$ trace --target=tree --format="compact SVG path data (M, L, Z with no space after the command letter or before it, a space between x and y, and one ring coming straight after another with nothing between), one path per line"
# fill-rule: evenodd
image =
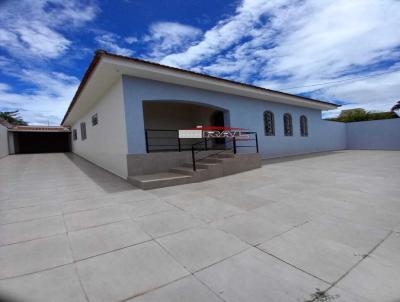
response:
M1 112L0 110L0 118L4 119L5 120L11 124L16 125L27 125L29 124L25 121L23 119L19 114L19 110L14 110L16 111L7 111Z
M341 111L340 115L338 116L339 117L327 119L332 121L347 122L351 122L366 121L377 120L388 119L397 118L397 115L393 112L395 111L389 112L388 112L367 111L361 108L357 108L353 109L350 109Z
M360 108L354 108L356 109L343 110L338 117L338 120L344 122L350 122L367 120L368 113L364 109Z
M400 101L399 101L392 107L391 111L393 112L397 110L400 110Z

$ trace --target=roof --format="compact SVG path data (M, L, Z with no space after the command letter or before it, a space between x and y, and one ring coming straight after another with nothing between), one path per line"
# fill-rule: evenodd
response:
M341 106L334 103L322 101L278 91L273 90L261 87L226 79L186 70L174 67L172 67L136 58L119 55L107 52L103 50L97 50L88 68L85 73L79 86L73 98L61 123L63 125L86 86L98 64L102 58L111 58L128 62L144 64L150 67L156 68L160 71L167 71L194 76L200 79L205 79L230 84L240 88L240 87L254 90L259 92L272 93L276 95L280 95L282 97L294 98L308 102L328 106L330 110ZM303 105L299 102L299 106Z
M10 131L17 132L69 132L70 130L69 128L61 126L44 126L40 125L34 126L25 126L17 125L10 129Z

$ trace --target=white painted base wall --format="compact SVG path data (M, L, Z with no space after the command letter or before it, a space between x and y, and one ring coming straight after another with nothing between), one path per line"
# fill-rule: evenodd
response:
M78 139L72 142L72 151L80 156L117 175L123 178L127 178L127 149L125 115L123 107L122 86L122 81L118 79L107 91L86 114L73 125L72 129L76 129L78 133ZM87 137L85 141L81 139L81 134L80 123L85 121ZM98 124L92 127L92 115L97 113L98 117Z
M2 125L0 125L0 158L7 156L9 153L8 136L8 132L7 128Z

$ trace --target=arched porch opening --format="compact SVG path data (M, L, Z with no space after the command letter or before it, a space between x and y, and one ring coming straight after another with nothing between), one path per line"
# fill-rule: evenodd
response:
M178 140L178 130L194 128L197 126L229 126L229 111L224 109L206 104L181 101L161 101L153 100L151 101L143 101L143 110L144 126L146 134L146 144L147 152L164 151L178 151L189 150L191 145L200 139L190 139ZM216 140L208 143L214 145L224 142Z

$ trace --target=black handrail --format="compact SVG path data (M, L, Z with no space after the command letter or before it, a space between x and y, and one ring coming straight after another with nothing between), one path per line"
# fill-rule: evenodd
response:
M203 151L218 150L219 152L207 155L201 159L205 159L211 156L216 155L225 151L230 150L233 148L226 149L226 143L225 141L224 148L225 149L209 149L209 148L205 146L204 149L198 149L196 150L195 146L208 143L207 142L207 140L203 141L197 142L193 144L192 145L191 151L192 155L192 161L193 171L196 171L196 160L200 160L198 159L196 159L196 154Z
M165 152L168 151L191 151L192 155L193 170L196 171L196 154L203 151L219 150L219 152L208 155L202 159L209 157L228 150L232 150L235 155L239 148L255 148L257 153L259 153L258 138L256 132L241 132L242 135L254 135L254 138L229 137L223 138L202 138L198 141L193 143L183 143L179 136L179 130L173 129L145 129L146 153L161 151ZM209 146L209 142L217 139L224 139L223 147L222 151L212 144ZM152 136L148 134L160 132L164 133L169 132L175 136ZM255 140L255 145L242 145L239 143L245 141L250 142ZM164 142L155 144L150 141L154 139L164 140ZM231 143L231 148L226 146ZM167 147L167 149L162 149L163 147ZM173 141L170 143L167 141Z
M258 140L257 133L255 132L241 132L242 135L254 135L254 139L247 138L242 138L234 136L225 138L224 147L225 148L221 151L210 155L208 155L202 159L221 153L228 150L233 150L233 153L236 154L238 148L254 148L256 149L256 153L259 153ZM202 151L206 151L208 150L207 145L207 139L204 140L206 141L202 141L194 143L193 142L191 150L192 152L192 161L193 171L196 171L196 153L198 153ZM255 141L255 145L241 145L236 143L239 141ZM205 146L204 149L196 150L196 146L204 144L205 142ZM227 142L232 142L232 146L231 148L227 148ZM219 139L217 138L208 138L211 139ZM213 150L221 150L219 149L210 149Z
M179 139L179 130L173 129L145 129L145 137L146 153L164 151L162 152L171 151L179 151L177 152L186 151L190 151L191 149L192 143L185 143L185 140ZM201 140L202 143L205 143L205 149L209 148L208 147L208 143L207 138L203 138L199 139L191 139L191 141L196 140ZM161 133L167 133L168 136L162 136ZM158 142L156 141L153 140L158 140Z
M178 130L174 129L145 129L145 135L146 151L147 153L161 151L181 151L182 147L181 141L178 134L179 134ZM162 142L155 143L151 142L154 140L159 140ZM161 133L167 133L169 136L162 136ZM166 147L166 149L163 148Z
M191 150L192 156L192 163L193 171L196 171L196 162L195 157L194 148L193 145Z

